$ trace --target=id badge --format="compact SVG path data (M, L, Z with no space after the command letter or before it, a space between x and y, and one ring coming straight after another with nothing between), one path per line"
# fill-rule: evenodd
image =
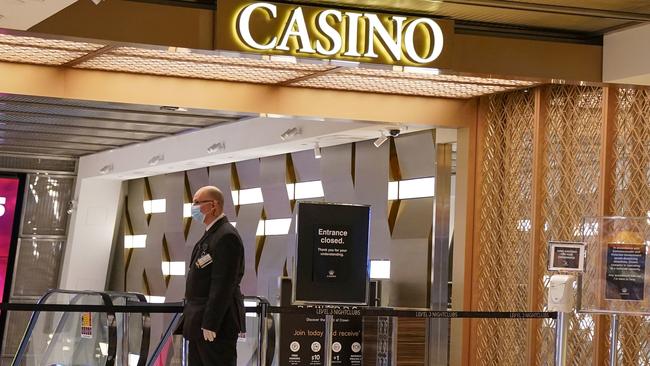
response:
M213 260L212 259L209 253L204 253L196 262L197 269L198 268L204 268L210 264L211 264Z

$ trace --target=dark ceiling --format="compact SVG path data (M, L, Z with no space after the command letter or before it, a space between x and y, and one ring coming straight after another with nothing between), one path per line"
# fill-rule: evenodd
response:
M236 121L249 115L206 110L196 110L182 111L172 107L84 101L2 94L0 98L0 153L23 153L76 157L170 135L186 132L221 123Z
M650 0L396 0L285 0L278 1L307 5L319 5L334 6L355 9L372 9L378 11L417 14L455 19L457 33L472 33L476 32L534 38L547 38L577 42L602 43L602 35L610 31L650 21ZM193 6L214 8L215 0L132 0L183 6Z

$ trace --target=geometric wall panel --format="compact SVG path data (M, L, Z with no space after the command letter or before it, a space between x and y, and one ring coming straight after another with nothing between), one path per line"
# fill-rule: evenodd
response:
M322 181L321 166L321 159L316 159L312 150L306 150L304 151L296 152L291 154L291 160L296 182L303 182ZM292 274L294 262L294 258L296 251L296 237L290 234L287 239L287 272L290 277ZM293 220L290 228L290 232L295 232L295 220ZM315 198L310 201L321 201L323 198ZM322 149L321 153L324 154L325 149Z
M322 149L321 167L323 187L326 202L357 203L355 195L352 173L352 156L353 144L346 144Z
M430 246L432 235L434 198L429 197L408 200L394 201L392 210L397 212L392 230L392 240L390 246L390 258L395 263L391 270L391 286L390 305L408 307L426 307L429 300L427 296L430 281L429 268ZM399 166L399 175L402 180L424 177L434 175L435 163L435 153L434 136L432 131L425 131L407 135L395 140L395 150L397 154L397 162Z
M358 204L370 204L372 208L370 228L370 238L371 242L370 257L376 259L390 259L390 232L388 222L385 216L388 211L388 202L386 198L388 194L388 186L384 183L389 180L389 162L390 144L384 143L379 148L375 147L372 141L355 143L355 190Z
M237 213L237 217L232 220L237 222L237 229L244 244L245 256L245 273L241 283L241 288L244 294L257 293L256 264L257 242L256 235L258 224L262 217L263 203L256 203L254 204L241 205ZM249 160L235 163L239 185L239 189L251 189L261 187L260 170L260 163L259 159Z
M125 289L155 296L164 296L166 301L178 301L184 296L185 276L163 276L161 265L162 261L185 261L187 267L192 249L205 230L204 226L188 218L183 218L183 205L191 201L192 194L199 188L209 184L219 187L224 193L224 212L231 222L235 222L245 247L245 273L241 286L243 294L263 296L277 304L279 294L278 277L291 272L295 247L295 201L290 199L287 189L289 183L321 181L324 197L315 197L304 200L369 204L372 210L370 258L394 260L393 270L396 276L394 302L421 306L426 303L426 286L419 285L427 281L427 256L431 235L433 199L429 197L401 201L393 239L390 232L388 190L391 142L376 148L370 140L358 143L322 148L322 159L316 159L311 150L138 179L129 181L125 206L123 234L147 235L145 248L125 249ZM410 137L422 145L420 149L405 149L405 159L412 159L411 154L418 154L416 166L420 175L433 171L433 156L422 158L422 154L433 154L434 148L431 131L397 137L396 141ZM257 236L259 220L292 219L288 234ZM262 193L263 202L235 205L230 192L258 188ZM166 212L145 214L142 203L151 199L166 199ZM153 336L162 330L162 316L154 319ZM419 290L412 292L412 284L417 284ZM399 282L400 276L408 280Z
M286 187L287 175L287 168L286 155L280 155L260 159L261 188L264 199L264 205L265 219L285 219L292 217L292 210ZM288 235L265 236L257 270L257 294L273 301L279 297L278 277L282 276L286 259Z
M410 134L395 140L395 144L399 165L401 177L402 180L434 176L435 168L435 144L434 146L435 137L430 130L422 132Z

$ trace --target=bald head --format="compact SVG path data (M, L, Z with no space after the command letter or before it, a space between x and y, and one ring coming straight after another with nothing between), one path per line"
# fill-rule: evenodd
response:
M222 191L218 188L214 186L204 186L196 191L193 197L193 204L199 206L201 211L205 216L204 223L208 224L214 220L217 217L223 213L223 209L224 197Z
M197 195L200 192L204 193L208 200L209 199L214 200L218 202L222 207L224 202L224 197L222 191L218 188L214 186L204 186L197 191Z

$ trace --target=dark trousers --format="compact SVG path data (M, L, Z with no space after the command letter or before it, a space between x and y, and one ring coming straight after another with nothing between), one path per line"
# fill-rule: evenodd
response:
M188 356L189 366L236 366L237 355L236 348L237 338L233 340L225 339L216 339L212 342L209 342L203 339L196 341L190 341L189 344Z

